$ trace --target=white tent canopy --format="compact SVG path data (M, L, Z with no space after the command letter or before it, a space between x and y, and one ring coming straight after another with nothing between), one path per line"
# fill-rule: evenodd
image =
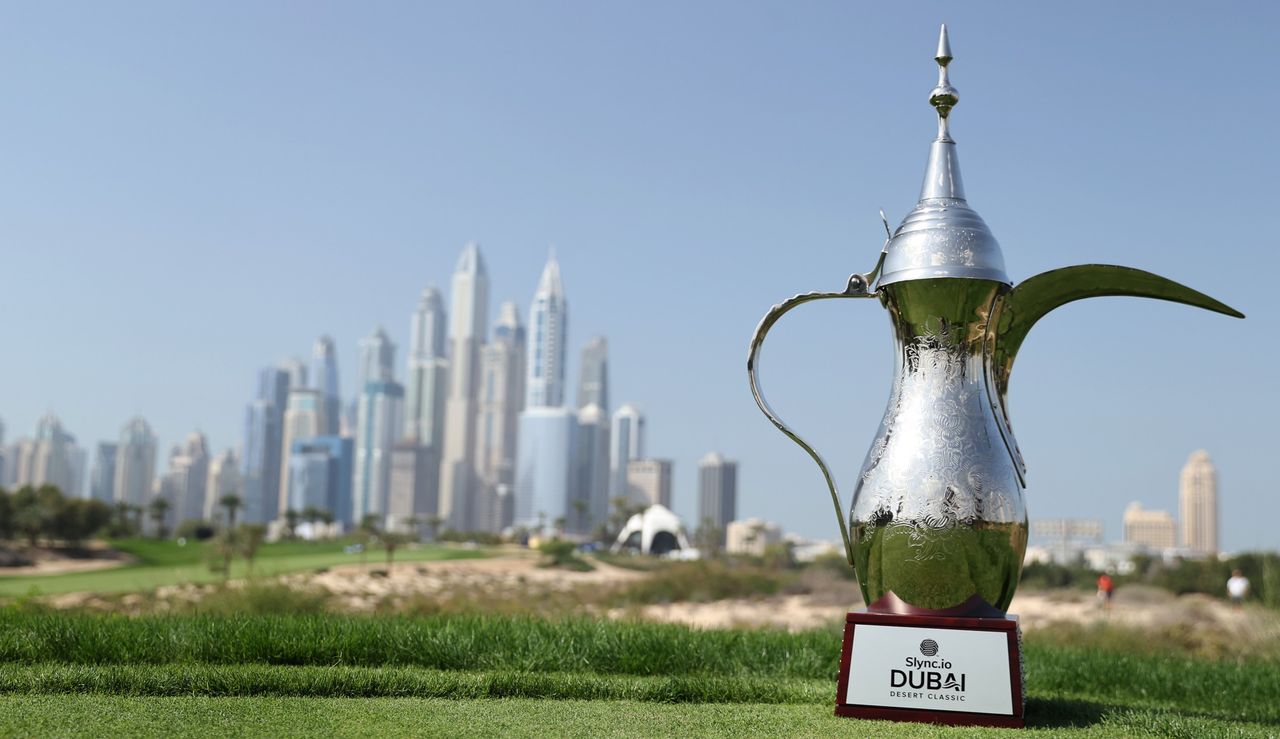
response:
M645 554L664 555L675 550L689 550L690 546L684 532L682 521L670 510L658 503L631 517L623 528L612 548L616 552L629 549Z

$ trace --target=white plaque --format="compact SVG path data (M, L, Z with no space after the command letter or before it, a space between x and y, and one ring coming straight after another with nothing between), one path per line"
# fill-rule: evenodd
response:
M1013 715L1012 694L1007 632L858 624L854 631L846 704L858 705Z

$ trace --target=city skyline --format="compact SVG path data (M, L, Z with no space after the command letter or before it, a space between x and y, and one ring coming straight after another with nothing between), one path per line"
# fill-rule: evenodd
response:
M28 435L50 409L85 450L118 439L123 423L140 414L153 427L161 457L198 428L219 454L242 436L255 371L290 357L308 357L317 335L334 338L344 402L356 393L358 339L383 322L397 346L409 346L406 316L426 284L446 287L460 245L473 238L485 245L495 297L526 306L529 286L554 241L574 303L568 375L587 336L608 336L612 403L636 398L649 419L650 456L673 459L676 511L692 522L697 459L713 448L742 463L739 510L813 537L837 536L820 473L761 418L744 386L743 357L751 330L767 308L793 293L841 287L850 272L869 269L882 241L878 206L895 222L916 199L921 162L935 126L924 97L937 74L931 59L938 21L948 22L957 58L952 76L965 100L952 132L964 149L967 190L1001 242L1014 280L1075 261L1122 263L1163 274L1221 298L1250 316L1236 323L1149 301L1101 301L1056 312L1027 344L1009 393L1029 468L1027 504L1032 518L1095 515L1115 522L1129 500L1167 501L1189 450L1208 448L1219 468L1221 549L1276 546L1266 522L1280 514L1266 460L1280 396L1268 383L1234 382L1223 367L1275 367L1276 350L1255 337L1280 316L1268 279L1280 256L1260 245L1239 214L1266 212L1271 157L1262 134L1280 103L1266 95L1266 30L1280 22L1275 7L1232 8L1207 29L1201 13L1173 7L1153 34L1149 12L1098 4L1104 23L1077 9L887 8L875 15L827 4L790 15L781 34L776 12L709 3L676 16L672 8L603 9L596 15L512 7L506 23L467 8L408 9L401 24L327 7L309 14L306 29L258 8L197 9L199 24L132 8L85 9L74 17L31 6L13 16L6 68L20 103L5 128L17 141L0 234L11 247L2 296L8 346L35 358L9 364L0 380L0 411L9 441ZM889 388L887 320L869 302L799 309L770 339L765 380L776 408L830 459L846 498ZM1180 96L1171 102L1155 90L1176 64ZM1030 93L1046 87L1072 90L1068 106ZM494 52L457 65L478 40ZM352 50L347 64L333 63L334 43ZM1151 183L1177 182L1180 201Z
M401 405L404 386L397 381L394 344L381 324L369 336L357 342L363 390L354 398L344 398L337 382L337 350L327 333L315 341L311 371L296 357L283 358L276 368L259 371L260 391L284 381L288 400L281 420L282 432L278 521L297 500L289 481L290 451L296 443L306 442L305 455L326 444L338 444L339 435L330 432L329 410L347 402L358 407L366 395L380 396L391 389L395 405L381 413L380 445L385 445L377 491L361 490L363 466L358 448L347 463L355 465L355 480L349 495L355 511L350 515L332 511L340 521L357 524L363 513L391 514L392 449L416 443L415 429L433 425L428 418L412 422ZM567 310L558 262L552 252L542 270L530 312L531 323L543 324L542 347L530 345L524 362L528 377L514 387L529 393L524 399L529 408L558 411L555 422L566 421L563 458L565 469L566 517L575 518L567 506L580 491L596 484L579 482L577 439L583 411L591 426L602 424L599 401L607 402L608 372L607 337L595 336L582 343L576 399L587 404L571 410L568 401L569 380L565 372ZM124 426L119 443L96 442L94 455L70 433L64 430L56 414L49 412L40 417L34 436L3 436L8 428L0 417L0 452L15 450L17 457L4 463L18 465L1 480L23 474L30 476L34 464L55 471L54 485L64 477L75 482L75 496L93 499L103 453L112 472L112 501L133 501L128 493L115 493L121 478L115 477L120 448L128 451L151 431L142 417L135 417ZM166 467L160 466L157 438L149 437L153 471L142 479L153 481L140 504L162 496L171 502L165 523L170 529L187 518L209 517L216 504L223 477L209 473L214 460L235 465L235 493L245 495L239 467L252 433L214 455L203 432L198 428L170 448ZM1174 545L1198 553L1218 553L1217 472L1205 450L1196 450L1181 468L1176 496L1182 516L1174 520L1166 511L1145 509L1136 501L1124 509L1120 541L1129 542L1131 525L1152 526L1152 514L1166 517ZM613 495L614 459L621 451L614 445L619 442L631 450L616 472L623 489L616 491L633 502L674 507L671 460L645 457L645 417L634 403L625 402L613 416L600 456L609 464L602 489ZM413 378L418 360L442 360L447 375L448 357L437 353L444 340L444 314L438 289L427 287L410 317L411 353L404 376ZM484 373L488 354L503 354L502 346L524 349L525 332L515 303L504 301L493 329L494 343L479 340L477 372ZM714 449L697 461L697 473L685 505L705 514L709 492L708 467L728 466L732 471L728 504L731 510L736 506L736 461L728 461ZM486 267L477 242L466 243L457 268L459 273L485 275ZM68 445L79 458L50 464L43 456L60 455L57 444ZM389 526L419 514L403 501L400 513L391 517ZM487 413L485 403L478 400L471 424L480 426ZM490 512L476 512L473 528L488 529ZM528 526L541 515L531 509L514 522ZM544 374L535 365L544 355L558 358ZM475 450L477 483L485 476L480 449ZM357 442L362 424L357 424L354 435L341 437L349 446ZM601 520L604 509L588 502L591 517ZM703 520L683 517L691 533ZM200 479L199 496L184 492L194 488L189 479ZM477 305L468 310L487 316L487 306ZM464 303L472 289L469 282L463 282ZM487 491L476 488L472 495L482 498ZM711 524L728 524L715 515ZM571 524L569 531L588 533ZM131 475L140 471L135 461ZM438 486L431 490L438 500ZM645 495L634 494L643 487Z

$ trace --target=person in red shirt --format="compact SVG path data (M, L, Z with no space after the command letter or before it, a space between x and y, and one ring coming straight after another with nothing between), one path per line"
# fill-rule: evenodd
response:
M1097 593L1099 604L1107 611L1111 610L1115 587L1114 582L1106 572L1099 576L1097 583L1098 590Z

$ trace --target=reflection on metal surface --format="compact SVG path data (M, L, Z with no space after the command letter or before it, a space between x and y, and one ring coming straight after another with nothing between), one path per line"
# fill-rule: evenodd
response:
M1025 468L1009 423L1006 393L1014 359L1030 327L1054 308L1087 297L1130 295L1178 302L1238 317L1243 315L1215 299L1167 279L1135 269L1106 265L1083 265L1045 272L1014 287L1005 273L1001 249L982 219L967 205L947 121L959 96L949 84L950 43L944 26L937 55L941 78L930 98L940 118L939 138L933 142L920 201L886 243L875 271L851 277L843 293L804 293L773 307L756 328L748 354L748 376L754 399L769 419L813 458L822 472L832 498L848 556L856 571L865 602L875 604L892 595L913 608L948 609L977 597L1004 611L1016 589L1027 541L1027 512L1024 504ZM823 458L778 417L761 394L758 381L759 353L770 328L791 308L817 299L874 297L889 311L895 342L895 376L883 421L861 468L847 523L835 483Z

